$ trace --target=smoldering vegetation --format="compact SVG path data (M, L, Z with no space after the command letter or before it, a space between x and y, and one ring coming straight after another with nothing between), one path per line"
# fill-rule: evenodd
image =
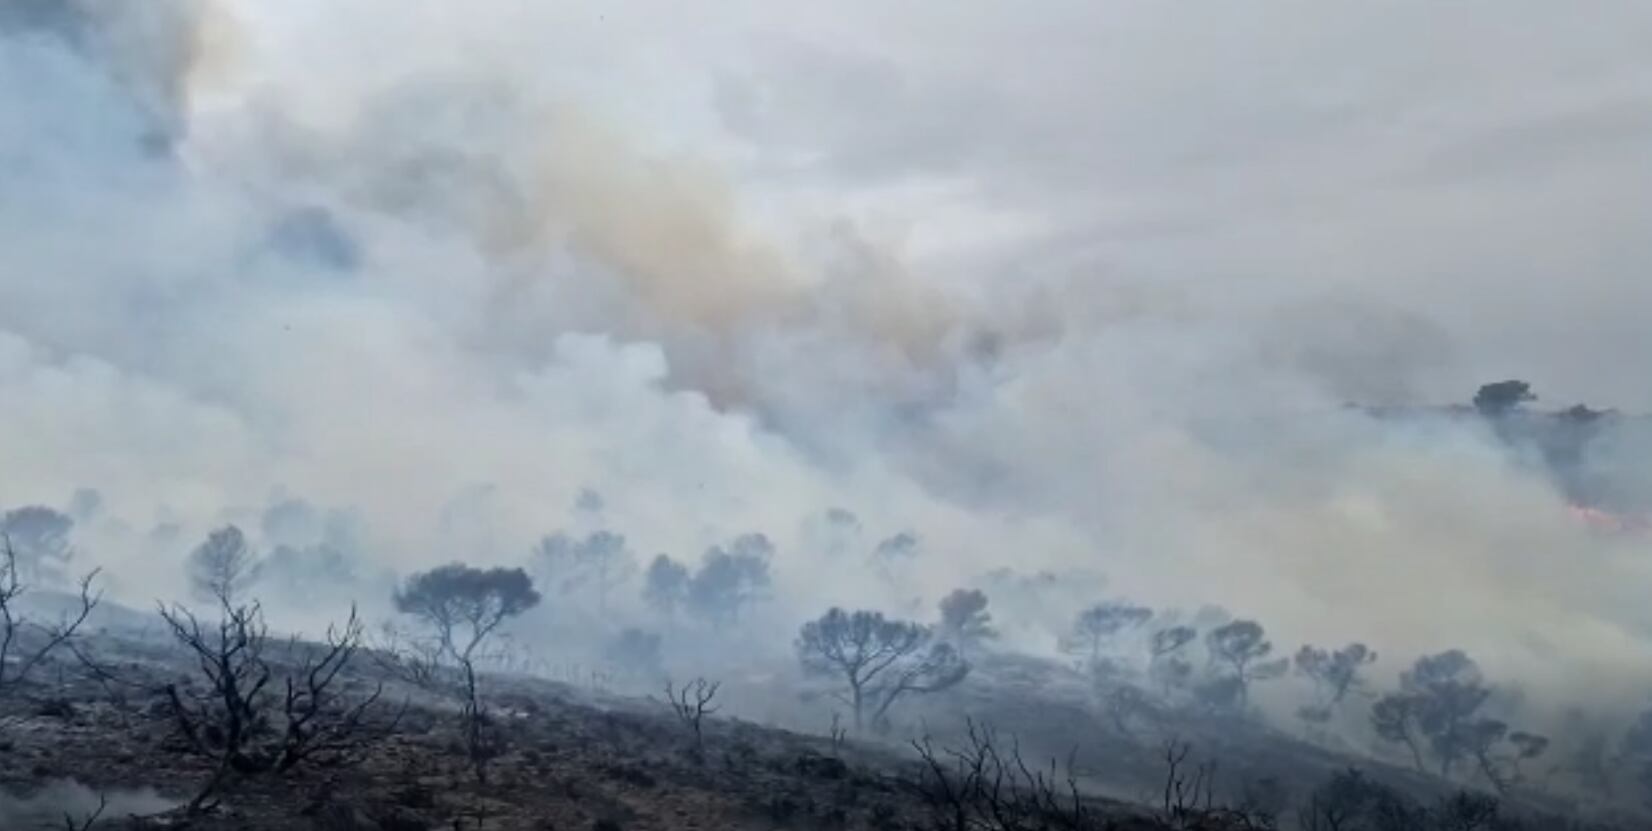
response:
M1632 359L1646 353L1644 118L1638 14L1581 18L1521 0L1496 13L1531 25L1486 28L1472 4L1391 4L1374 17L1294 3L1289 27L1165 5L1114 16L1051 4L1007 11L839 3L810 12L740 3L714 25L686 28L654 0L616 4L593 16L572 4L179 0L26 0L0 5L0 507L3 528L0 785L51 825L373 828L657 827L1214 828L1491 828L1643 823L1652 771L1648 516L1652 514L1652 403ZM1326 43L1350 56L1327 75Z

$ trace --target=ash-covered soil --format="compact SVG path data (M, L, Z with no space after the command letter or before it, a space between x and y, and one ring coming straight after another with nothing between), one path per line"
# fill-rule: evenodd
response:
M344 754L319 754L288 770L229 774L206 810L189 811L189 803L213 777L218 763L185 738L168 686L188 702L204 685L198 661L150 624L84 633L0 697L0 831L40 829L317 829L321 831L736 829L878 829L882 831L1227 831L1286 828L1349 831L1519 831L1636 828L1638 824L1536 818L1575 811L1519 798L1485 800L1437 781L1318 748L1252 722L1160 714L1165 723L1106 726L1054 664L986 657L971 684L948 692L914 715L950 782L899 740L884 742L797 733L730 718L707 718L700 739L661 697L632 697L516 674L485 675L480 684L496 753L479 774L460 702L451 689L411 682L377 651L358 651L333 683L342 704L379 694ZM285 681L321 647L271 639L262 655L272 674L263 707L278 722ZM1190 746L1179 773L1167 774L1165 736ZM970 797L953 806L937 796L972 780ZM974 735L990 735L997 745L970 757ZM745 694L780 695L760 683ZM1174 780L1176 811L1164 800ZM991 713L993 728L969 721ZM974 760L977 777L959 778ZM1304 822L1304 809L1322 814Z
M489 765L486 785L478 781L467 755L457 706L406 684L388 682L378 710L386 719L400 714L395 726L351 759L299 766L288 773L231 778L220 807L188 817L183 806L213 773L213 764L182 741L164 686L198 684L191 665L166 644L102 635L90 640L112 677L100 678L73 662L57 661L0 705L0 789L9 794L0 806L0 828L65 828L65 816L84 818L106 801L98 828L295 829L411 831L442 829L899 829L931 827L926 807L915 791L916 761L886 749L802 735L731 720L707 720L702 746L662 701L608 696L535 679L488 677L492 712L506 739L504 753ZM384 679L366 655L359 655L341 681L353 695L364 695ZM1135 808L1098 800L1092 803L1126 829L1165 828Z

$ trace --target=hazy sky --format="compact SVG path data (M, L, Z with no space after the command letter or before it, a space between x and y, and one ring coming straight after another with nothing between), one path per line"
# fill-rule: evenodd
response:
M6 402L0 503L61 502L79 485L101 489L110 514L84 546L134 592L163 592L173 579L131 547L157 524L178 523L186 540L293 493L359 515L378 557L404 568L455 558L515 561L592 486L639 548L687 554L746 530L765 530L781 542L781 581L833 603L866 591L865 579L812 558L800 527L834 504L860 513L871 539L913 529L930 565L897 591L934 595L991 566L1093 568L1156 603L1225 602L1301 637L1364 638L1405 652L1465 644L1510 666L1596 673L1644 659L1646 565L1634 544L1594 538L1569 518L1553 485L1470 426L1380 427L1334 410L1341 402L1464 402L1484 380L1528 378L1546 402L1652 410L1652 278L1652 7L1643 2L1129 3L726 3L350 0L34 1L0 7L0 399ZM175 563L185 547L149 537L148 557Z

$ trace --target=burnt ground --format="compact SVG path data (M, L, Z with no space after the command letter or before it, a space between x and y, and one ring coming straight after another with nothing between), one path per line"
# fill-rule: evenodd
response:
M64 813L82 818L108 800L97 828L188 828L200 831L316 829L320 831L729 829L920 829L964 827L935 822L917 757L899 742L842 741L724 718L708 718L701 743L662 700L621 696L522 675L487 676L483 686L494 724L505 739L482 784L470 762L456 700L398 680L369 652L359 653L338 680L340 691L357 700L383 685L369 744L344 758L319 758L289 771L233 779L216 809L191 817L182 808L212 774L213 761L193 753L181 734L164 687L199 685L199 671L189 657L157 631L87 634L80 643L102 675L64 653L0 700L0 831L65 827ZM982 660L981 672L916 714L940 751L967 746L960 729L971 714L992 713L1003 750L1024 749L1031 767L1048 770L1064 798L1070 774L1085 793L1086 825L982 823L968 828L1072 828L1076 831L1271 828L1222 811L1163 820L1164 740L1173 735L1197 745L1184 770L1220 761L1219 783L1202 797L1221 808L1270 797L1290 828L1289 811L1353 759L1249 722L1180 715L1162 725L1136 721L1123 736L1094 711L1064 669L1033 660L1008 657ZM1432 804L1449 796L1440 782L1364 761L1368 776ZM266 656L275 672L276 699L293 657L314 646L271 643ZM1540 822L1463 828L1557 828L1574 826ZM1505 802L1505 815L1524 809Z
M181 807L212 774L212 761L193 754L181 738L163 685L191 683L192 667L169 644L103 635L91 639L113 679L91 676L77 663L58 661L0 704L0 790L12 794L11 809L0 803L0 828L64 827L63 813L81 817L95 809L100 794L110 802L96 828L289 829L412 831L436 829L896 829L929 827L924 803L914 790L916 762L885 748L856 745L729 720L707 720L702 747L662 701L599 696L560 684L517 677L487 679L494 716L507 739L505 753L490 764L487 785L479 784L465 752L457 709L448 702L392 680L382 693L380 714L400 720L354 757L301 766L284 775L268 774L233 781L218 809L188 818ZM365 695L385 679L360 654L342 682L353 695ZM1120 829L1163 827L1132 806L1095 800L1097 810L1118 820Z

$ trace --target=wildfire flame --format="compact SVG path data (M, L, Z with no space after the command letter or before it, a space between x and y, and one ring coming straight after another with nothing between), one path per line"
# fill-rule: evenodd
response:
M1572 516L1595 530L1614 534L1637 533L1645 533L1652 530L1652 522L1645 517L1629 516L1583 505L1571 504L1566 507Z

